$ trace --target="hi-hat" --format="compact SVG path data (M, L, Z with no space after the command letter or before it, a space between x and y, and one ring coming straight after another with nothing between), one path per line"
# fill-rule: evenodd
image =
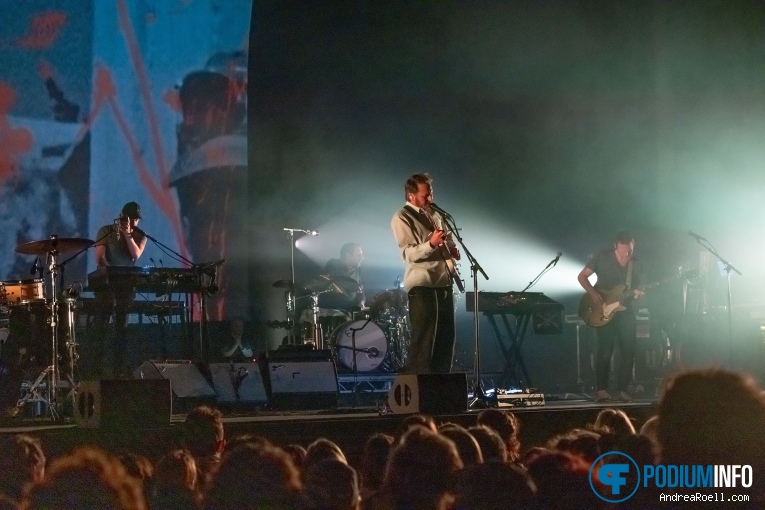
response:
M28 255L45 255L54 251L62 253L86 249L94 244L93 240L81 238L52 238L43 240L28 242L16 246L15 251L18 253Z
M293 288L293 284L292 281L283 279L281 280L275 281L272 285L272 287L277 288L282 288L289 289Z
M320 275L306 282L305 287L308 290L314 292L324 292L331 291L349 295L355 295L359 287L359 283L355 280L349 277L341 276L336 276Z

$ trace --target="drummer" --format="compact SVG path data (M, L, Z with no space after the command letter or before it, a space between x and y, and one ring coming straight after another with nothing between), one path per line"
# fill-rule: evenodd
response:
M351 311L365 307L365 295L360 270L361 264L364 258L362 246L358 243L350 242L342 246L340 252L340 258L334 258L329 260L324 268L323 274L332 279L339 277L349 278L358 283L358 287L354 289L349 289L342 293L333 292L322 294L319 298L319 308L337 309L347 311Z

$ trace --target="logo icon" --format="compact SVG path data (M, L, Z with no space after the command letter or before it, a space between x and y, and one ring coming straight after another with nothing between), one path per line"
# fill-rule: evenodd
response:
M612 451L600 455L593 463L590 469L589 476L590 486L597 496L609 503L617 503L625 501L634 495L640 484L640 470L634 459L630 456L621 452Z

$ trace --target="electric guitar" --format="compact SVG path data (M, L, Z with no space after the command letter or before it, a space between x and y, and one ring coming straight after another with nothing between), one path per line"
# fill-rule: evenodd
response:
M593 327L601 327L609 323L617 313L626 310L628 304L632 299L634 289L627 289L625 284L620 284L606 291L598 289L594 289L603 297L603 302L602 306L597 306L593 301L590 295L586 292L581 298L579 303L578 314L587 325ZM654 288L679 278L686 280L694 278L698 275L698 271L694 269L680 274L669 277L646 285L641 286L636 290L645 291Z

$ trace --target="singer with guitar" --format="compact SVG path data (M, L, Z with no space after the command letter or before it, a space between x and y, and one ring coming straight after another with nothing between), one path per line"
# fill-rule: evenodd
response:
M636 322L633 301L643 296L643 291L639 289L642 278L642 269L639 263L633 256L635 242L633 237L629 232L621 231L616 236L613 247L597 252L578 275L578 281L585 290L594 308L603 307L605 292L620 285L626 288L627 299L623 299L624 310L618 312L606 323L597 329L597 338L595 358L595 371L597 398L599 402L611 401L611 396L608 391L610 365L615 346L619 347L621 358L616 372L617 385L616 389L620 400L631 401L629 390L634 362L636 338ZM594 274L598 277L594 286L590 283L589 277Z
M106 291L101 290L95 293L95 299L97 314L94 320L94 344L99 347L94 355L93 363L104 359L102 342L106 339L111 340L111 351L113 355L113 369L111 374L105 367L90 367L97 375L114 375L118 377L127 377L131 374L125 360L127 315L128 309L134 298L132 289L113 289ZM112 266L133 266L141 256L147 243L147 238L137 226L142 217L139 204L133 201L125 204L118 218L111 224L102 226L96 235L95 254L97 267ZM110 321L113 315L111 334L108 334ZM85 359L86 371L89 363Z
M432 180L428 174L414 174L407 179L404 187L406 204L395 213L391 221L391 229L401 253L405 267L403 285L408 294L409 314L412 330L406 365L403 370L407 373L450 373L452 365L456 340L454 306L452 284L460 276L450 271L455 261L460 259L460 253L450 235L445 231L443 215L432 207L433 197Z

